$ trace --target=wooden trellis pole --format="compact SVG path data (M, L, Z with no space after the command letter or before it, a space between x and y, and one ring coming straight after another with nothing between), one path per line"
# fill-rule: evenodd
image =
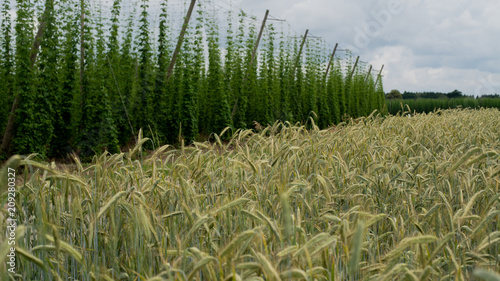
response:
M365 84L371 74L372 69L372 65L371 64L367 75L365 79Z
M325 74L325 79L327 78L329 71L333 62L334 58L338 45L338 43L336 43L336 44L333 51L328 64L327 67Z
M295 73L297 68L300 61L301 55L303 48L304 45L307 39L308 34L309 30L307 29L304 35L297 57L294 68L293 69L292 74L292 78L296 77L295 76Z
M196 0L191 0L191 4L190 5L181 30L176 47L173 54L171 61L167 70L166 78L167 82L170 78L173 72L176 61L182 45L186 30L188 26L194 7L195 6Z
M253 64L256 54L261 38L263 34L263 33L266 23L269 14L269 10L267 9L263 20L261 26L255 45L253 50L251 59L250 64L251 65Z
M382 71L384 67L384 66L383 64L380 70L376 81L375 86L376 88L376 84L377 85L382 73Z
M353 78L352 77L354 73L356 68L359 61L359 58L361 57L358 56L355 63L353 68L350 74L349 79L349 80Z

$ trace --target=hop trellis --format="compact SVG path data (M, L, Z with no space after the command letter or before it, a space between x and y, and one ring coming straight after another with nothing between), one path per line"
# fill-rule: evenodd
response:
M46 24L53 32L43 38L43 42L64 42L64 44L41 44L40 57L31 69L21 68L23 57L14 55L2 44L2 62L15 61L16 69L4 74L5 79L22 79L18 74L25 73L29 77L23 87L13 89L21 101L17 131L22 131L24 135L16 135L12 151L23 153L37 152L43 155L64 155L72 151L89 156L99 150L117 151L132 139L141 127L147 136L154 138L156 143L152 147L165 143L191 142L221 131L227 127L234 129L252 128L256 124L271 124L278 120L305 124L312 118L322 128L341 122L344 118L365 116L376 110L383 112L384 100L382 82L374 71L368 75L368 65L361 61L354 66L354 59L349 51L339 47L329 72L326 71L333 48L328 41L311 33L306 37L300 34L285 20L271 16L265 25L261 26L262 18L243 12L231 1L197 1L177 57L176 45L190 1L143 0L137 1L126 0L104 1L91 0L23 1L23 6L8 7L9 1L4 0L3 10L15 11L16 17L2 20L4 27L9 19L12 24L9 32L17 37L32 41L33 34L47 10L55 19ZM54 140L64 143L65 150L53 149ZM45 95L52 97L50 105L36 100ZM12 26L21 20L27 28L14 30ZM45 127L32 126L33 120L44 120ZM9 106L5 106L1 122L6 123ZM33 87L45 83L51 86L49 91ZM42 63L46 55L60 58ZM262 41L257 45L257 36L262 27ZM66 133L62 136L57 128L63 126ZM33 136L33 140L25 140L25 135ZM53 71L45 72L47 63ZM46 3L55 3L49 10ZM8 28L3 28L4 35Z

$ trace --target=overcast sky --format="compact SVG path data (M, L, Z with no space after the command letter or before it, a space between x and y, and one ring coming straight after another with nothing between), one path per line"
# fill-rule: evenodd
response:
M475 95L500 93L500 0L377 0L373 1L361 0L231 0L237 6L261 19L268 8L272 17L286 19L296 32L303 32L307 29L316 36L320 36L333 45L338 42L341 47L352 49L354 56L360 55L362 60L371 64L378 70L384 63L384 88L387 92L394 88L402 91L431 91L450 92L457 89L468 95Z

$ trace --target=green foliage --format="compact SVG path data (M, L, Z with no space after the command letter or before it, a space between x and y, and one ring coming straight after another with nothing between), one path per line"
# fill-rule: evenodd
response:
M352 98L351 101L354 104L350 107L352 108L351 116L356 118L362 116L366 116L366 113L364 111L364 98L363 100L364 94L364 89L365 87L364 82L365 76L364 72L363 75L358 69L355 74L353 76L353 83L351 93L350 93Z
M235 42L233 42L232 38L228 38L228 54L226 62L228 74L229 85L231 117L235 127L246 128L252 124L248 122L248 98L254 90L256 86L255 66L250 66L251 55L250 50L245 49L245 31L244 18L246 15L242 10L239 15L238 27ZM228 35L233 34L228 31Z
M227 127L231 125L231 113L228 102L226 88L223 82L224 80L224 76L219 45L219 35L218 28L213 20L209 20L208 25L209 25L208 44L208 55L207 92L207 101L206 105L209 107L208 112L208 123L206 126L205 133L220 132Z
M75 1L68 1L62 12L63 18L61 23L62 27L62 41L59 52L61 55L59 63L60 67L59 72L60 87L57 93L58 108L54 120L54 136L51 141L50 145L51 149L50 156L65 157L72 151L75 137L74 132L78 130L77 120L80 120L79 109L80 104L74 101L79 100L80 90L79 86L78 57L78 43L79 31L78 26L73 23L78 22L79 16L73 7Z
M376 89L375 90L375 95L377 96L378 104L377 108L380 110L382 110L382 113L386 113L387 109L385 106L385 96L383 88L383 84L382 79L378 79L377 85L375 85Z
M402 99L403 97L399 90L394 89L387 95L387 99Z
M251 23L248 27L248 32L247 37L243 47L242 52L244 55L245 78L244 83L246 90L244 95L247 101L246 110L246 122L247 126L251 126L255 122L263 122L265 118L265 102L263 99L265 96L262 89L259 84L258 70L257 70L259 63L255 57L252 64L252 52L256 42L257 36L256 27L254 23ZM243 13L242 16L246 16Z
M121 143L127 142L131 134L135 134L131 127L131 120L127 106L130 88L128 88L126 84L130 84L130 79L125 79L130 74L126 72L131 68L128 66L123 66L121 62L122 58L120 52L120 26L119 21L121 5L122 0L114 0L111 12L111 27L107 43L107 52L104 54L106 61L103 62L105 71L106 86L113 122L116 127L117 140ZM131 44L129 40L128 42L123 42L123 45Z
M169 133L170 129L168 125L168 117L170 105L167 95L167 85L166 80L167 70L169 63L169 57L171 50L170 42L167 37L168 28L167 23L167 0L161 2L161 12L159 16L159 34L158 39L157 62L157 67L155 75L154 95L153 100L155 101L153 104L153 117L156 121L157 129L157 133L162 141L168 141Z
M136 42L138 49L138 82L137 80L138 89L134 98L135 104L133 111L134 120L137 127L142 128L144 132L149 132L148 127L152 127L155 131L156 125L153 119L153 90L154 80L152 60L152 52L150 38L150 25L148 19L148 0L141 0L141 13L138 37L136 38Z
M120 89L121 99L123 99L118 115L117 125L120 144L124 144L128 143L138 130L134 125L135 116L132 114L134 109L135 104L134 97L137 90L137 66L138 68L137 56L133 48L133 44L134 16L135 10L130 14L123 32L123 41L120 49L119 60L119 67L113 69Z
M106 47L103 34L102 18L99 17L96 26L92 28L92 22L86 23L84 33L85 43L85 51L87 54L87 58L85 62L85 71L83 88L84 92L82 98L82 117L80 121L80 140L78 146L84 158L89 159L94 153L99 152L108 151L113 153L119 151L116 127L114 123L112 112L112 105L109 98L106 77L108 77L106 70L109 64L105 50ZM97 40L92 36L94 28L97 36Z
M45 19L47 22L44 34L44 39L41 43L41 50L39 56L36 76L38 80L36 84L36 93L34 103L34 113L32 116L33 120L26 121L32 123L37 123L37 119L41 126L30 132L35 136L39 145L43 145L46 150L39 150L40 154L45 155L48 149L52 149L56 153L57 148L50 145L53 139L58 137L55 127L56 120L61 120L61 103L62 101L60 95L64 92L60 90L59 68L58 70L60 52L58 44L59 33L55 7L54 6L54 1L46 1L45 11L49 11Z
M35 99L36 95L35 90L36 81L33 76L33 72L30 59L32 42L33 19L34 15L33 6L33 2L26 0L17 0L17 14L15 28L16 45L15 54L15 84L13 92L14 96L19 96L21 102L16 114L16 120L15 137L13 141L14 150L19 153L26 154L33 152L39 152L44 153L46 150L46 143L42 143L38 142L39 135L34 135L31 133L43 131L41 127L48 124L41 124L36 120L35 115L37 114L35 106Z
M13 101L14 75L14 61L13 57L14 53L12 47L12 24L10 12L10 0L5 0L0 8L0 13L2 17L0 31L0 75L1 79L0 86L0 132L4 131L7 120Z

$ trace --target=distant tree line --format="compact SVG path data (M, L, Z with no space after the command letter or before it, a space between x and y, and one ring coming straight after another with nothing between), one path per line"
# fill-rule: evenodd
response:
M454 91L448 93L436 92L413 92L405 91L402 95L399 90L395 90L395 89L385 95L387 99L442 99L465 98L473 98L473 95L469 96L465 95L460 91L455 89ZM483 95L476 98L500 98L500 95L496 94L491 94L489 95Z
M421 99L445 99L468 98L473 98L473 95L469 96L465 95L459 90L454 90L448 93L432 92L410 92L406 91L402 94L397 90L393 90L388 93L384 95L388 99L402 99L406 100ZM476 98L500 98L500 95L496 94L492 95L483 95Z
M469 97L465 95L460 91L455 89L451 92L447 93L435 92L410 92L406 91L402 94L402 98L405 99L416 99L421 98L426 99L430 99L451 98L460 98Z
M436 92L413 92L405 91L402 95L399 90L391 90L391 92L387 93L386 96L387 99L436 99L457 98L461 98L470 97L465 95L460 91L455 89L454 91L448 93Z
M489 95L483 95L477 98L500 98L500 95L498 94L491 94Z

